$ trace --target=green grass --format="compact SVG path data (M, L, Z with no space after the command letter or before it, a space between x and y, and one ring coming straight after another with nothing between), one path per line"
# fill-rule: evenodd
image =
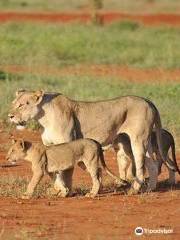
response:
M101 78L84 76L70 76L58 78L50 78L42 77L38 75L34 75L30 75L18 76L14 75L8 76L6 80L0 78L0 119L7 119L7 114L9 110L10 104L14 97L14 93L17 89L21 88L36 89L44 89L50 91L55 91L60 92L74 99L81 100L89 100L106 99L115 97L123 95L136 95L148 98L155 103L159 110L162 118L163 126L168 129L178 138L180 135L180 103L179 99L180 93L180 83L168 83L170 84L150 83L152 84L144 83L140 84L136 83L132 83L109 77L105 77Z
M28 23L24 24L13 23L3 24L0 25L0 64L19 64L31 66L38 65L60 66L82 63L126 64L132 66L146 68L158 67L171 68L180 68L180 29L167 27L147 27L139 26L138 24L129 22L121 22L101 27L90 25L86 25L74 24L70 25L32 24Z
M40 11L59 11L74 10L78 10L84 7L88 7L90 4L89 5L90 0L1 0L0 3L0 7L1 9L12 10L23 10L29 11L27 10ZM140 0L136 1L130 0L104 0L104 9L113 10L117 10L129 12L154 12L177 12L180 8L180 4L178 0L154 0L153 4L150 5L147 3L151 1L147 0Z

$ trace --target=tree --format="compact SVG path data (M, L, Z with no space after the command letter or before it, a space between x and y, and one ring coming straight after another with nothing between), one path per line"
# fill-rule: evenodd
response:
M98 25L102 25L103 24L102 19L102 18L99 14L99 9L100 11L103 7L103 0L89 0L90 6L91 8L91 12L92 22Z

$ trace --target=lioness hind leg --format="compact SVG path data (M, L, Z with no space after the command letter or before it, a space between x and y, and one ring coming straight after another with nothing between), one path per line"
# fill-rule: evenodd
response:
M143 139L139 140L136 138L131 138L131 142L132 150L134 158L136 169L136 177L133 183L131 188L128 193L129 194L137 194L139 191L143 183L144 177L144 170L143 172L144 166L145 148L145 147L142 140Z
M127 169L126 174L126 180L132 182L133 181L135 177L135 171L136 173L135 169L136 170L134 165L131 161Z
M117 153L117 159L119 171L119 175L121 179L126 180L126 172L128 165L128 160L123 150L121 148Z

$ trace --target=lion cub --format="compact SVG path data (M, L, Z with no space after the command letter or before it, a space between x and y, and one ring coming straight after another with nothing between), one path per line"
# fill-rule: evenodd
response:
M76 163L82 168L87 170L90 174L92 179L93 184L91 192L86 195L94 198L98 193L101 185L100 176L99 162L104 170L114 179L120 183L120 179L110 172L105 163L101 146L98 142L90 139L81 139L67 143L57 145L45 146L41 143L32 143L28 141L18 140L13 139L13 143L9 150L7 154L7 160L11 162L15 162L20 159L24 159L32 163L33 176L27 188L26 193L21 197L28 199L32 197L35 189L38 184L45 173L49 174L50 176L55 173L56 175L56 179L54 184L54 188L62 197L66 197L69 193L71 189L72 181L72 177L73 169Z
M131 144L128 136L124 134L120 134L115 140L113 144L115 151L119 151L120 160L120 164L121 168L119 170L121 179L135 178L135 168L133 159L133 155L131 147ZM149 182L147 191L154 190L156 189L157 182L158 178L158 176L161 172L162 165L164 162L160 155L157 142L156 135L155 131L153 129L151 136L151 149L153 156L154 154L155 159L152 159L147 153L145 160L145 167L147 168L149 175ZM174 183L175 185L175 172L178 172L180 175L180 171L176 160L175 147L175 143L173 135L165 129L161 129L162 141L162 149L164 156L165 156L167 165L164 165L168 168L169 174L169 183L173 185ZM171 150L171 155L172 157L170 159L170 148ZM130 159L130 165L128 159Z

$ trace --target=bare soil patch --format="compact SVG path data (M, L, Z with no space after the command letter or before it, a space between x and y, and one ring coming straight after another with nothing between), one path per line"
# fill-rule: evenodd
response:
M25 239L26 236L31 236L39 239L119 239L135 239L134 229L138 226L153 229L173 229L174 233L169 235L153 234L150 236L145 236L142 238L163 239L180 239L179 217L180 211L179 205L180 189L180 180L179 176L177 177L178 183L173 190L163 182L167 177L167 172L164 168L160 180L161 182L156 192L148 194L144 194L133 196L128 196L120 192L115 193L113 189L104 189L104 194L101 194L99 198L91 199L87 199L80 195L70 198L63 199L59 198L54 199L43 198L28 200L24 200L12 198L0 198L0 233L3 239L10 239L6 236L13 236L13 239ZM18 167L8 168L0 168L0 173L1 177L8 176L19 176L30 177L31 173L29 165L23 161ZM91 185L89 176L84 172L77 168L74 175L74 187L79 187L83 186L90 187ZM1 144L0 153L0 164L5 163L5 149L10 141L6 132L0 132L0 139ZM114 152L108 151L105 157L108 166L117 174L117 166ZM39 141L40 137L39 134L31 131L23 131L19 132L15 131L13 135ZM105 175L104 181L109 181ZM178 160L180 165L180 156Z
M91 14L89 11L85 11L63 12L56 13L44 12L20 12L16 11L10 12L9 12L4 11L0 12L0 22L5 22L14 21L23 22L27 21L40 22L63 23L76 22L80 22L87 23L91 21ZM176 14L131 14L119 12L103 11L102 11L98 13L98 16L100 20L103 24L107 24L116 21L129 20L138 22L147 25L152 25L167 24L173 26L179 26L180 24L180 15Z
M97 65L79 65L71 66L60 68L51 67L47 66L30 66L12 65L6 66L8 65L0 65L0 70L10 73L19 74L27 74L25 73L36 74L46 76L61 76L74 75L81 76L85 75L102 77L105 76L114 77L118 78L122 80L126 80L134 82L167 82L171 81L180 82L180 69L173 69L171 70L159 68L149 69L143 69L120 65L106 65L101 64Z

